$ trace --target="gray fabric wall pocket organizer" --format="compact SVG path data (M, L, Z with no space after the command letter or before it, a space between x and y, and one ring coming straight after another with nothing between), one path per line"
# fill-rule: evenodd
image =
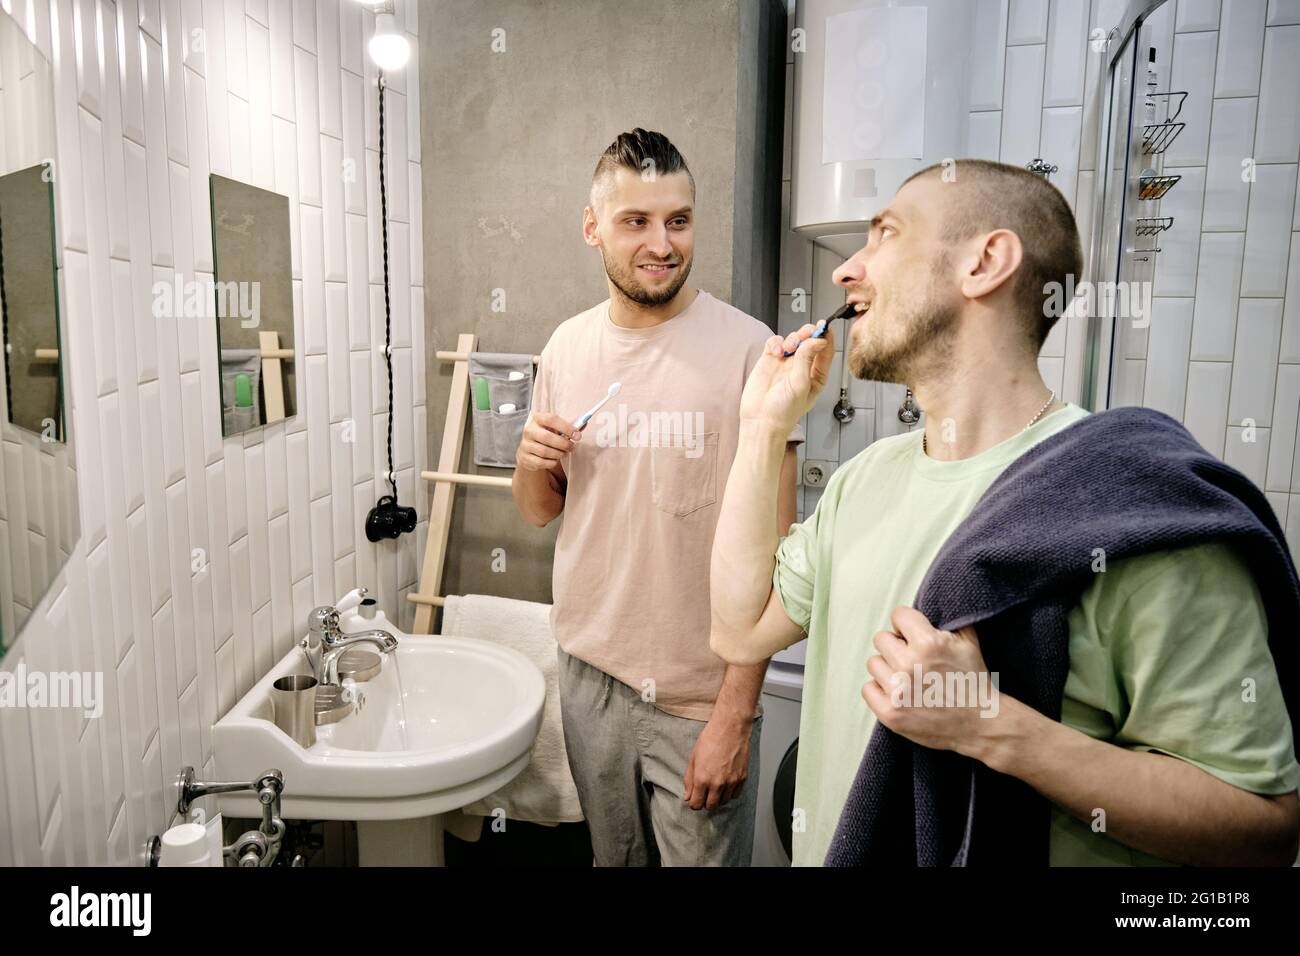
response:
M483 466L511 468L515 466L516 454L530 410L534 371L531 355L474 352L469 357L470 388L474 441L474 464Z

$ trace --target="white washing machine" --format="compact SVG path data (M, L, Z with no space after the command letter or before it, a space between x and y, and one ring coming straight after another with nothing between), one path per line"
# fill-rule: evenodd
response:
M768 669L762 695L764 716L760 747L760 770L752 866L790 866L791 815L793 804L795 763L799 732L803 682L803 642L774 657Z

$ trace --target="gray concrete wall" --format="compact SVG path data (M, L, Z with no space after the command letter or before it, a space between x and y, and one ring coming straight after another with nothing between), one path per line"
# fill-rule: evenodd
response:
M608 297L600 258L581 239L581 216L596 159L620 132L638 126L664 132L686 157L697 183L696 253L691 282L775 326L786 8L777 0L671 0L647 5L610 0L439 0L421 6L420 57L429 454L440 448L452 371L434 358L436 349L454 349L459 332L475 332L482 351L538 353L557 324ZM442 593L483 593L550 602L551 555L558 521L541 531L522 522L505 491L459 488ZM460 469L509 476L509 471L473 468L467 443ZM506 573L492 573L492 551L505 549ZM504 289L506 311L492 312L493 294Z

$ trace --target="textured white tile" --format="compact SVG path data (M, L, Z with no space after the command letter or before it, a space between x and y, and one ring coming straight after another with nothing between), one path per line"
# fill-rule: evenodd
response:
M248 554L248 537L239 537L231 546L230 554L232 593L232 603L235 625L233 654L235 665L237 696L241 696L249 690L255 681L250 572Z
M195 645L193 637L193 595L191 583L191 563L193 559L189 535L188 505L185 481L179 481L165 490L168 528L168 562L172 575L172 597L171 604L174 629L173 636L175 652L176 680L178 690L186 688L196 675Z
M180 0L181 14L182 61L184 66L202 77L207 73L207 53L208 41L204 19L204 0Z
M270 520L282 514L287 513L289 497L287 455L285 425L281 423L265 426L263 443L266 472L267 498L267 513Z
M249 97L249 84L247 42L247 26L243 5L236 0L223 0L222 4L225 14L225 30L223 39L225 46L225 54L227 69L227 83L229 92L247 102Z
M312 551L312 574L316 604L330 603L337 599L339 593L335 588L333 577L334 563L332 537L333 519L329 495L311 501ZM325 479L328 483L329 476L327 471Z
M1041 155L1059 168L1057 172L1049 177L1073 209L1077 184L1082 112L1081 107L1073 106L1044 109L1042 113L1042 132Z
M98 118L101 111L101 92L99 51L100 37L97 4L92 0L72 0L72 19L77 83L80 105Z
M320 131L318 99L318 84L315 56L295 48L292 55L294 80L297 93L298 109L294 117L298 138L299 182L302 203L320 206L322 202Z
M1000 145L1001 111L981 111L968 113L967 142L966 156L997 161ZM811 248L811 243L801 237L796 238Z
M373 477L371 393L370 387L371 359L369 352L350 352L350 390L351 394L350 413L353 430L353 460L354 482Z
M182 61L184 42L181 32L180 0L162 0L162 18L161 57L168 159L183 165L188 165L188 141L185 99L184 67Z
M1270 440L1270 429L1261 427L1253 428L1245 428L1238 426L1227 426L1224 459L1226 463L1238 469L1262 489L1265 482Z
M1009 17L1007 25L1007 45L1024 44L1041 44L1047 41L1048 11L1048 0L1011 0Z
M342 558L353 550L352 529L355 520L352 494L353 482L351 449L345 433L345 423L331 424L331 491L330 500L333 519L333 531L334 559Z
M1300 24L1300 0L1269 0L1268 8L1267 25L1271 26L1291 24Z
M308 431L309 461L309 491L312 501L329 494L330 468L329 402L327 360L326 355L308 355L305 360L306 372L306 415ZM313 522L313 533L317 528Z
M1277 367L1277 383L1271 422L1271 436L1265 485L1266 490L1283 492L1290 491L1294 464L1297 429L1300 425L1300 365L1283 364Z
M1044 94L1044 107L1082 106L1086 69L1086 57L1089 51L1089 0L1058 0L1051 7L1046 56L1046 70Z
M324 279L333 282L345 282L348 276L347 266L342 149L342 141L323 134L319 139L319 150L322 172L322 201L324 261Z
M203 78L191 70L185 70L185 101L189 121L188 130L190 139L189 190L192 259L195 272L211 273L213 269L210 192L209 184L207 95Z
M320 106L320 126L321 133L342 138L340 58L338 0L319 0L316 45L318 81L318 99Z
M328 14L332 12L330 3L319 0L293 0L292 18L293 22L293 42L309 52L316 52L317 42L317 7L320 6L322 14ZM322 19L328 19L327 15Z
M268 3L269 21L269 44L271 75L271 108L274 115L294 119L296 112L294 70L294 60L297 53L293 43L292 0Z
M1206 161L1211 114L1214 67L1217 33L1178 33L1175 39L1171 89L1179 91L1187 91L1188 95L1179 115L1179 120L1187 125L1164 154L1165 166L1205 165Z
M1241 296L1284 296L1291 232L1290 212L1295 203L1296 169L1294 165L1279 166L1261 165L1255 167L1256 181L1251 187L1241 284Z
M247 182L252 179L251 138L252 134L248 103L233 93L226 98L227 102L230 146L230 177L242 182Z
M324 355L327 349L326 318L324 308L324 282L322 217L320 208L304 205L300 207L302 248L304 341L303 348L307 355Z
M1246 227L1246 212L1250 188L1243 165L1249 159L1254 138L1257 100L1252 97L1215 100L1209 144L1209 158L1205 176L1205 195L1201 228L1206 231L1243 231ZM1169 195L1182 191L1186 183L1178 183Z
M347 267L348 271L347 294L348 298L349 342L351 349L368 349L371 345L371 332L370 311L371 293L369 284L368 237L365 216L347 214L345 218Z
M136 0L119 0L116 4L116 25L120 42L114 42L120 51L120 82L122 127L124 135L143 146L145 136L144 131L143 94L141 74L141 50L135 30L138 23L136 12Z
M213 463L206 468L209 539L211 543L212 585L215 600L213 625L214 641L219 644L233 634L233 616L229 598L232 590L228 544L230 537L229 530L227 496L225 480L226 464L224 460Z
M272 69L269 32L266 28L249 17L245 22L247 46L248 93L252 185L274 190L274 158L272 154L272 106L271 85Z
M253 617L253 658L257 674L265 673L275 661L272 610L269 601L255 611Z
M292 595L290 573L290 517L285 513L273 519L269 525L270 572L273 645L274 658L278 660L289 651L293 641L294 623L292 612Z
M1292 233L1291 238L1289 263L1288 267L1281 350L1281 362L1300 363L1300 234Z
M1258 0L1225 0L1221 17L1214 93L1215 97L1236 96L1255 96L1259 91L1260 73L1266 6Z
M143 83L145 95L146 148L145 154L149 201L149 214L153 248L153 263L158 266L173 266L170 187L166 146L167 130L164 101L162 51L158 43L144 36L141 41Z
M343 283L331 282L326 284L325 299L325 318L328 343L329 392L330 398L329 406L330 422L338 422L348 417L351 404L349 377L350 354L348 350L347 291Z
M1223 457L1226 422L1232 368L1230 362L1206 362L1192 361L1188 368L1188 381L1184 424L1197 440L1211 453Z
M270 22L270 16L269 9L271 5L271 0L244 0L244 4L248 17L254 20L264 26L269 26Z
M270 598L269 574L268 567L269 555L267 538L268 532L268 510L265 481L264 449L260 444L245 448L246 491L248 508L249 566L252 588L252 602L254 609L261 608Z
M1042 102L1042 88L1045 48L1041 43L1028 46L1008 47L1006 61L1006 86L1002 120L1000 155L1001 161L1017 165L1024 165L1039 155L1039 137Z
M1220 22L1220 0L1178 0L1176 27L1177 32L1204 31L1218 30Z
M1296 107L1296 90L1300 88L1300 25L1270 28L1266 30L1260 87L1259 126L1256 134L1254 157L1258 163L1295 163L1300 155L1300 111Z
M1162 411L1179 420L1183 419L1191 336L1193 300L1188 298L1154 298L1152 308L1147 367L1142 405Z
M341 66L345 70L360 77L365 69L363 62L364 45L367 36L363 28L363 12L359 4L340 1L339 7L340 21L339 32L341 44L340 49Z
M272 116L273 149L275 169L275 191L289 198L289 214L291 253L291 273L294 278L301 278L301 246L300 217L296 214L300 196L299 183L297 129L293 123L278 116Z
M1235 335L1236 305L1241 274L1244 238L1241 233L1207 233L1202 236L1192 337L1191 358L1197 361L1209 360L1231 362Z
M1241 425L1249 418L1258 426L1269 426L1275 397L1274 392L1282 316L1281 299L1241 299L1239 307L1228 418L1229 423Z
M159 40L161 36L161 27L160 0L138 0L138 25L141 30L155 40Z
M410 214L409 247L409 282L412 289L423 286L423 227L421 170L419 163L407 163L410 188L408 199Z
M1174 218L1173 227L1159 234L1158 245L1161 251L1157 256L1154 280L1154 296L1195 296L1201 238L1202 201L1206 186L1206 167L1184 167L1176 171L1183 178L1159 201L1158 216Z
M348 213L366 214L367 206L366 155L364 145L364 127L363 78L344 72L342 76L342 126L343 148L342 154L345 207Z

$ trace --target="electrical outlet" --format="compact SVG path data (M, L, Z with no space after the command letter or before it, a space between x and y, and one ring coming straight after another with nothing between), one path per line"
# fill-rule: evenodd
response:
M823 488L838 466L836 462L824 460L806 460L803 465L803 483L806 487Z

